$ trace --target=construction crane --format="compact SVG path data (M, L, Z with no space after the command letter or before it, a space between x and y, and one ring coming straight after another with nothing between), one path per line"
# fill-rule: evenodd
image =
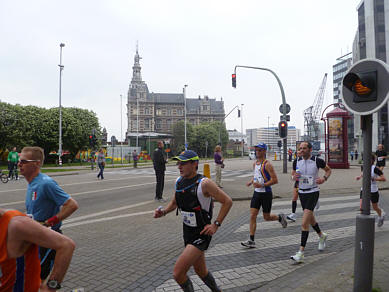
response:
M325 73L324 77L315 98L313 105L304 110L304 130L305 140L310 141L319 141L320 135L320 131L319 127L320 117L321 112L323 103L327 78L327 73Z

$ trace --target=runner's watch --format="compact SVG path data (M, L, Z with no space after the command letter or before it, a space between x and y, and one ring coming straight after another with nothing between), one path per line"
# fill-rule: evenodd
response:
M220 228L221 224L219 221L215 220L214 223L218 228L219 226Z
M52 280L48 280L47 285L49 288L54 289L61 289L61 286L59 282L58 284L58 281L54 279L50 279Z

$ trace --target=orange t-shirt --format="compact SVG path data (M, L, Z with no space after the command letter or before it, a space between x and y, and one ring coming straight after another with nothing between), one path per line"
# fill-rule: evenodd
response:
M8 258L7 249L7 240L8 226L11 219L16 216L25 216L24 214L18 211L13 210L11 211L6 211L0 218L0 292L38 292L41 283L40 276L40 263L37 246L32 244L25 253L24 255L16 259L12 258Z

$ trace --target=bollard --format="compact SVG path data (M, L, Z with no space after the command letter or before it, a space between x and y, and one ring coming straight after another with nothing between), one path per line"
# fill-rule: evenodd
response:
M204 166L203 175L208 178L211 178L210 169L210 165L208 163L204 163Z
M275 153L274 159L276 162L277 158L277 154Z

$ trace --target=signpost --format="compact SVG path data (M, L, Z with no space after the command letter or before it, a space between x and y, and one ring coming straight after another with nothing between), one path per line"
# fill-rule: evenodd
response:
M372 291L374 249L375 217L370 215L371 166L371 161L370 157L372 150L372 114L388 103L389 95L389 66L385 63L376 59L365 59L358 62L351 67L343 79L342 93L345 107L351 112L355 114L361 115L362 121L363 143L363 153L365 158L363 162L362 214L356 216L355 252L354 273L354 291Z

